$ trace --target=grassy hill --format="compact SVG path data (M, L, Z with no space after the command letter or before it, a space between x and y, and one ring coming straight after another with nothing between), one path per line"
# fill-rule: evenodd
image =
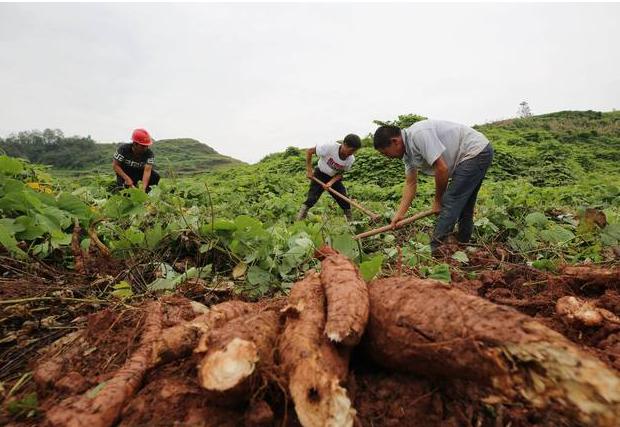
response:
M60 130L46 130L42 132L21 132L4 140L0 138L0 149L10 156L23 158L33 162L52 166L54 173L58 175L78 175L92 173L111 172L111 162L112 156L119 144L115 143L96 143L89 137L65 137ZM186 138L157 140L153 147L155 154L157 170L165 176L198 173L224 167L240 165L241 161L217 153L213 148L194 139Z
M549 187L576 183L580 180L595 176L606 178L620 176L620 112L564 111L555 113L519 119L512 119L476 126L475 128L485 134L494 146L495 157L488 176L496 182L516 179L524 180L536 187ZM369 134L363 141L363 147L356 155L355 165L347 175L347 181L356 183L373 184L384 187L401 183L404 177L403 163L386 158L372 148L372 138ZM280 172L299 175L305 171L305 153L293 146L283 152L268 155L257 164L224 173L231 176L253 174L268 176ZM419 120L420 116L406 115L392 122L403 127L411 123L411 117Z

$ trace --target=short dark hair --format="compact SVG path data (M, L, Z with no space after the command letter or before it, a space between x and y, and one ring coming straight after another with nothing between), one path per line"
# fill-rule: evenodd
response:
M343 141L344 145L345 145L356 150L360 148L361 148L361 140L359 136L354 134L349 134L347 135L346 135Z
M401 135L401 130L399 127L391 125L385 125L381 126L375 131L373 139L373 144L375 149L380 150L384 149L390 146L391 142L391 138L397 137Z

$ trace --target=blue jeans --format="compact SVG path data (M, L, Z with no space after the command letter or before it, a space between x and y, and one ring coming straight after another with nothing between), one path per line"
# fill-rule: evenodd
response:
M493 158L493 149L490 143L475 157L464 161L459 164L452 175L450 182L442 198L442 206L431 241L431 247L434 251L452 231L458 221L458 229L457 238L459 242L466 243L470 241L473 230L473 217L475 204L480 187Z

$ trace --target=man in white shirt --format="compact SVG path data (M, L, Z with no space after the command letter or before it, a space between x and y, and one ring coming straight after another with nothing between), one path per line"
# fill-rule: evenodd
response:
M481 133L465 125L439 120L421 120L405 130L394 126L380 126L374 134L374 147L387 157L403 159L406 178L400 205L390 224L395 227L397 222L403 219L416 193L418 170L435 177L435 196L432 208L439 216L431 241L431 246L434 255L438 255L438 247L458 223L457 239L464 244L470 241L473 230L473 219L474 209L479 189L493 158L493 150L487 138Z
M306 155L306 166L308 179L315 177L323 183L322 185L313 180L311 180L307 198L297 215L295 220L303 220L307 215L310 208L315 205L324 190L331 187L338 192L346 196L346 189L342 182L342 174L350 169L355 159L354 154L361 146L361 141L358 135L348 134L344 139L342 144L334 143L329 143L316 146L307 150ZM350 204L338 197L330 193L343 210L348 221L352 219ZM318 164L313 172L312 165L312 157L316 154L319 158Z

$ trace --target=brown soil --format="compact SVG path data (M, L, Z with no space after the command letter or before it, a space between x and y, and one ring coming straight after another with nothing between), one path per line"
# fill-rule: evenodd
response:
M15 335L15 340L0 343L0 381L4 381L4 396L25 372L60 354L66 354L69 346L44 354L42 349L69 332L84 330L82 347L62 363L62 378L52 385L38 388L33 381L28 381L8 400L17 400L36 390L38 398L37 414L9 414L4 404L0 418L0 425L26 426L43 425L45 412L67 397L79 395L108 380L137 348L144 320L143 303L130 307L109 299L102 302L71 301L60 297L91 300L94 294L85 292L87 285L102 278L95 275L72 279L70 283L55 281L51 273L45 278L11 276L0 283L0 300L54 296L53 292L63 292L56 299L20 302L0 305L2 336ZM510 257L500 249L469 254L471 268L477 270L476 279L470 280L458 275L452 286L495 303L510 306L560 333L584 350L620 373L620 324L606 323L599 327L588 327L566 321L555 313L555 304L562 296L574 296L586 299L620 317L620 268L602 268L583 266L579 269L567 268L553 274L510 263ZM485 395L469 382L389 372L366 359L360 352L354 350L351 360L351 374L346 385L360 426L518 426L551 425L545 414L514 405L481 400ZM161 365L147 374L138 392L126 404L117 424L123 426L240 426L299 425L294 410L283 389L276 385L257 389L249 402L235 408L224 408L213 404L198 382L197 365L199 358L192 355ZM163 327L169 327L196 317L187 299L177 296L163 300ZM202 284L185 286L182 293L208 305L228 297L218 294L206 299ZM95 286L100 289L107 285L99 283ZM54 329L54 325L64 327L69 329Z

